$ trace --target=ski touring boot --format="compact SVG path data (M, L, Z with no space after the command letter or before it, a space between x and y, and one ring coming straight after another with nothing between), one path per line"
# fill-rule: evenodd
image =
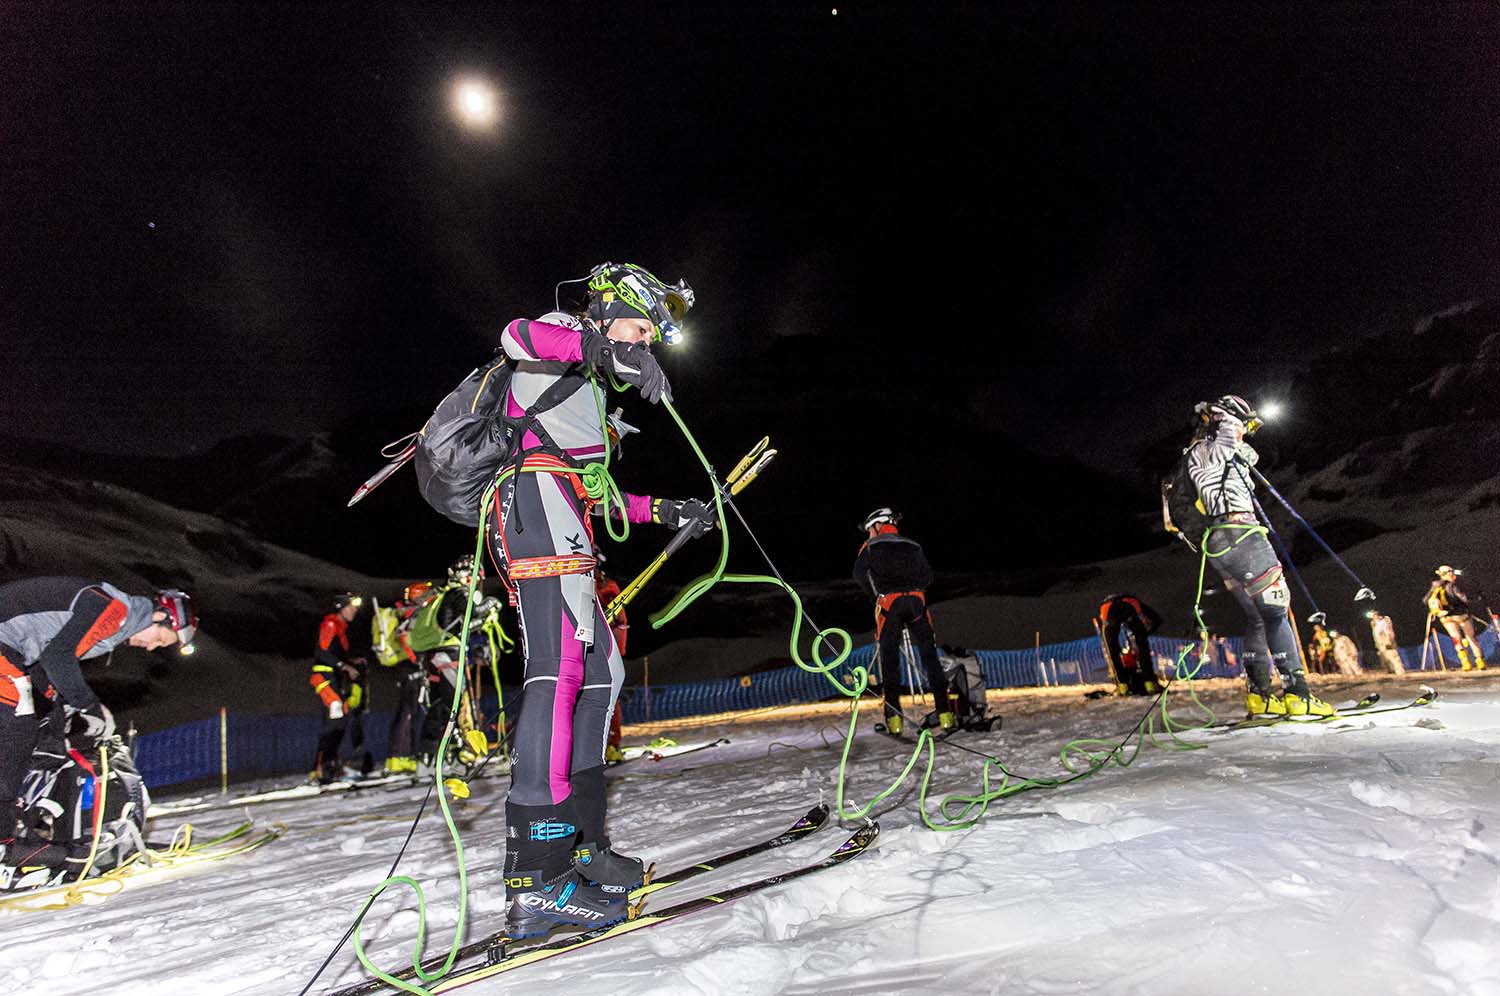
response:
M1335 718L1338 714L1332 705L1320 699L1309 691L1304 672L1298 671L1284 675L1283 688L1283 697L1286 713L1289 717L1306 716L1326 718Z
M530 806L507 802L507 851L505 859L506 911L506 935L512 939L541 936L560 928L591 928L623 921L629 913L629 887L621 884L592 882L576 868L572 856L578 830L573 815L578 800L570 799L559 806ZM578 774L574 774L574 795L578 795ZM591 863L601 859L590 853ZM586 783L591 772L583 774ZM603 781L600 765L600 788Z
M512 940L546 935L559 928L592 928L611 925L625 920L628 913L628 890L625 886L590 883L572 866L550 879L545 879L540 871L517 871L506 874L507 907L505 929L507 937Z
M936 736L947 736L959 728L956 714L951 711L940 712L934 711L929 713L923 718L922 729L938 729Z
M572 852L573 867L586 881L596 884L622 887L628 892L644 885L646 874L644 862L638 858L613 852L607 841L600 844L590 842L577 845Z
M17 891L53 885L63 882L67 877L69 852L66 847L48 842L14 840L0 847L0 891Z
M1308 716L1330 718L1334 718L1339 715L1332 705L1320 699L1309 691L1304 696L1291 691L1287 691L1284 698L1286 712L1287 716Z
M1263 693L1252 690L1246 696L1246 710L1248 718L1256 718L1270 716L1285 716L1287 712L1286 702L1282 696L1276 696L1268 691Z

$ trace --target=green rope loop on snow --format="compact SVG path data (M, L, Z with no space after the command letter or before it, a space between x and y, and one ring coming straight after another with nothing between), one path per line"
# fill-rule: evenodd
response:
M418 978L429 983L439 980L452 969L460 949L467 915L467 867L463 843L450 807L448 790L443 776L443 766L449 744L458 726L457 719L464 691L467 653L479 572L472 570L467 594L453 699L448 720L435 757L434 781L440 808L456 853L459 887L459 908L452 941L447 957L434 973L421 967L426 934L426 899L420 883L410 876L392 876L379 883L366 900L354 922L353 937L356 956L365 969L373 976L398 989L423 996L430 996L429 990L383 971L368 958L360 934L360 928L367 913L380 895L392 885L408 885L415 892L418 905L418 932L412 950L412 968ZM483 493L473 563L478 565L483 557L484 525L501 477L497 478Z
M792 601L794 614L789 646L791 659L802 670L823 675L839 693L851 699L850 717L837 772L835 809L840 820L862 820L904 784L925 752L926 762L919 790L919 809L923 824L933 831L953 831L973 826L985 814L991 801L1033 789L1053 788L1090 775L1112 762L1124 767L1134 762L1146 742L1172 751L1198 750L1204 745L1183 741L1178 734L1200 728L1171 719L1166 710L1166 688L1158 698L1163 716L1159 735L1152 717L1156 704L1119 743L1109 746L1107 741L1080 739L1063 746L1059 757L1069 776L1059 779L1032 779L1014 775L997 759L987 756L981 773L980 795L951 794L937 804L943 823L932 819L927 799L936 762L936 742L930 729L921 729L911 755L894 781L862 806L846 808L849 756L857 729L860 702L869 685L870 675L864 666L851 669L852 685L846 685L831 673L852 653L852 636L840 628L818 631L811 644L811 664L800 653L801 629L805 615L800 597L792 587L776 576L726 573L728 542L721 489L711 465L675 408L665 399L663 404L713 482L715 509L721 532L719 554L713 570L688 583L664 608L649 616L653 629L662 627L721 582L770 584L782 588ZM1191 645L1178 657L1179 672L1191 686L1191 678L1203 665L1203 659L1190 671L1183 667ZM1194 607L1206 642L1197 603L1201 598L1204 562L1200 560L1199 595ZM1213 712L1193 695L1194 705L1214 723ZM992 770L1003 775L999 788L990 789ZM824 657L825 646L834 651L831 658ZM1124 752L1134 739L1135 747L1127 756Z
M1216 528L1232 527L1241 533L1234 546L1257 532L1264 533L1264 526L1232 523L1208 527L1199 543L1200 559L1194 614L1201 636L1199 644L1187 643L1176 659L1175 674L1132 730L1116 742L1094 738L1079 738L1062 746L1058 760L1069 774L1060 778L1030 778L1013 773L997 758L985 755L981 773L981 791L976 796L952 792L938 802L938 812L944 822L936 822L930 814L928 802L930 783L936 760L936 741L928 729L921 730L912 754L894 782L873 797L866 806L846 811L844 801L849 752L857 723L858 701L854 703L838 774L837 811L841 819L862 819L904 783L925 750L927 757L919 792L919 811L924 825L935 831L951 831L971 828L985 816L991 803L1026 791L1056 788L1091 776L1111 763L1129 768L1147 744L1165 750L1183 752L1203 749L1208 745L1183 739L1182 734L1198 731L1218 721L1214 711L1199 698L1192 682L1207 662L1210 648L1207 627L1200 610L1208 557L1206 538ZM1169 696L1178 685L1184 685L1194 711L1203 719L1197 724L1173 717L1168 710ZM1190 663L1187 659L1196 645L1200 651L1197 663ZM1002 778L996 787L990 788L995 772Z

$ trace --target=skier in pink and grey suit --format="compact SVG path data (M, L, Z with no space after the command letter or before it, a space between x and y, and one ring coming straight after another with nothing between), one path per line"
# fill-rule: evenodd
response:
M515 473L504 474L487 528L489 548L516 596L525 657L524 697L513 736L512 785L507 802L507 933L513 937L540 935L559 925L597 926L624 918L628 891L643 882L642 861L612 852L605 828L605 749L610 719L623 679L623 664L595 591L592 515L579 470L606 455L610 427L602 420L602 378L589 378L591 369L636 386L648 401L670 400L670 387L649 346L671 331L693 297L685 284L670 288L639 266L606 264L591 274L588 308L582 317L554 311L536 320L511 321L502 335L502 349L517 363L506 400L506 415L520 421ZM623 510L628 521L703 531L712 520L712 512L699 501L676 501L626 494Z

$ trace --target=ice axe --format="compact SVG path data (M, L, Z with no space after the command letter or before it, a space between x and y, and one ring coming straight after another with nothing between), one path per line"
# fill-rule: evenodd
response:
M607 622L613 623L627 605L654 576L670 557L686 543L699 535L706 527L700 523L690 527L680 529L660 554L611 601L605 610ZM719 486L720 494L730 498L736 496L757 477L779 452L769 448L769 437L763 437L734 467Z

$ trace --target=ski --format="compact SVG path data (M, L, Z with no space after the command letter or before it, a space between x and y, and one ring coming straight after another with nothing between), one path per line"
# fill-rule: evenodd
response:
M58 909L75 904L84 896L101 900L117 894L132 885L149 883L154 872L219 861L251 852L282 837L288 828L277 822L256 832L253 823L247 822L211 840L185 846L176 851L170 842L164 847L151 846L148 852L133 852L120 866L91 875L87 879L68 881L54 877L31 886L18 876L12 879L10 874L21 870L0 865L0 881L7 883L0 887L0 909L11 908L27 911Z
M1343 719L1392 712L1429 705L1438 698L1438 693L1429 686L1422 685L1420 694L1408 702L1392 705L1380 705L1380 695L1375 693L1360 700L1352 705L1336 707L1337 716L1301 716L1269 715L1248 717L1242 719L1217 723L1205 728L1216 733L1231 732L1248 729L1262 728L1291 723L1326 723Z
M365 778L356 782L338 781L322 785L304 782L296 785L233 797L219 796L194 796L161 803L153 802L148 811L148 818L170 817L224 809L238 809L254 805L292 800L356 794L374 789L395 792L424 785L431 781L432 774L402 773ZM507 775L509 771L508 764L502 763L487 772L480 766L455 776L466 782Z
M872 822L860 828L836 849L819 861L699 898L687 901L653 912L643 912L630 919L612 926L603 926L570 935L515 953L506 953L501 947L491 951L491 963L449 976L433 985L429 991L435 994L452 991L472 983L640 930L725 904L822 870L840 865L868 850L878 836L879 825Z
M1247 729L1273 725L1289 721L1296 721L1283 714L1265 714L1261 715L1247 715L1238 719L1223 720L1210 725L1206 729L1221 731ZM1336 710L1342 715L1365 710L1372 707L1381 700L1380 694L1375 692L1354 702L1335 706ZM1328 717L1311 717L1311 719L1320 721Z
M650 879L644 886L632 891L630 898L632 904L637 904L650 895L680 883L745 859L789 845L810 835L822 827L829 815L827 804L816 804L782 833L749 845ZM505 935L502 930L460 947L455 957L456 965L477 955L483 955L505 941ZM388 984L378 979L371 979L336 991L330 996L360 996L381 992ZM441 967L448 955L430 957L421 967L430 973ZM416 977L416 971L409 967L392 974L399 979L406 980ZM531 946L539 946L551 943L548 938L537 938Z
M147 813L150 818L189 814L221 809L239 808L250 805L297 799L308 799L327 795L351 793L380 787L405 788L419 784L423 780L412 774L401 774L364 779L357 782L334 782L324 785L306 783L235 797L191 797L187 799L159 804L153 803Z
M659 761L731 743L728 738L719 738L712 741L682 745L672 742L658 746L654 743L621 748L624 756L621 760L612 762L613 767L639 760Z
M1439 693L1429 686L1423 685L1421 693L1410 701L1402 704L1382 706L1352 711L1329 719L1357 718L1370 715L1399 711L1427 706L1439 698Z

